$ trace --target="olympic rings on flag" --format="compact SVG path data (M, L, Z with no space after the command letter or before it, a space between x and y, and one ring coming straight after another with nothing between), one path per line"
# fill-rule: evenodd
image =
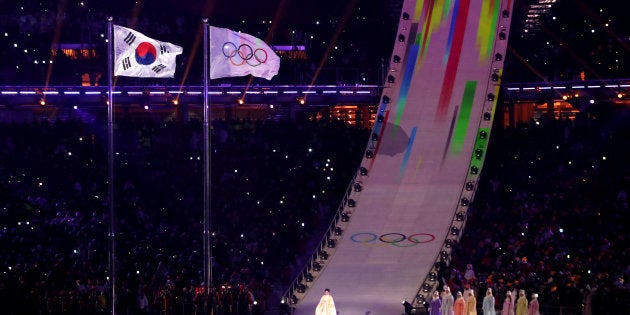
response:
M242 44L237 47L235 43L231 42L225 42L222 47L222 51L225 57L235 66L241 66L246 64L252 67L258 66L264 63L268 60L268 53L262 48L257 48L255 49L251 46L247 44Z
M417 233L407 236L401 233L386 233L379 236L377 234L369 232L354 233L350 238L353 242L360 243L364 245L375 245L380 243L387 244L398 247L411 247L419 244L432 242L435 238L434 234L424 233Z

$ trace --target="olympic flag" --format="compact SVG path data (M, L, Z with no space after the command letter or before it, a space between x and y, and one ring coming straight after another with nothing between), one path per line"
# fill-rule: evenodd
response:
M233 31L228 29L210 26L210 79L218 78L242 76L250 74L256 77L260 77L269 80L278 73L280 65L280 58L264 41L248 34Z
M164 78L174 77L176 66L176 56L182 53L182 47L166 42L162 42L148 37L141 33L131 29L116 25L114 25L114 50L115 54L114 73L115 76L141 77Z

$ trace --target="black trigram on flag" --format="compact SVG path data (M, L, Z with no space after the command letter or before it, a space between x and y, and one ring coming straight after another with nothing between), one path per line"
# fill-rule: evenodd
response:
M125 57L125 58L121 60L122 66L124 70L125 70L129 69L132 65L131 64L130 59L129 57Z
M166 66L162 64L160 64L155 66L151 69L155 72L158 73L162 70L166 68Z
M140 32L117 25L113 25L113 47L107 47L114 49L115 61L113 61L114 75L119 76L154 78L163 78L174 77L174 73L176 69L176 55L182 54L182 47L166 42L162 42L148 37Z
M131 32L129 32L124 39L124 42L130 45L136 40L136 36Z

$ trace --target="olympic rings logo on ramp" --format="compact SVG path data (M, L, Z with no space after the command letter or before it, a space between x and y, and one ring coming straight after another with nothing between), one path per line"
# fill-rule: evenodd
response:
M390 245L398 247L412 247L420 244L432 242L435 238L434 234L426 233L415 233L408 236L401 233L387 233L379 235L369 232L354 233L350 238L353 242L360 243L367 246L385 246Z
M264 63L268 60L268 54L266 50L262 48L254 48L248 44L242 44L238 46L233 42L225 42L223 45L222 51L225 57L230 61L232 65L237 66L242 66L246 64L249 66L254 67L258 66Z

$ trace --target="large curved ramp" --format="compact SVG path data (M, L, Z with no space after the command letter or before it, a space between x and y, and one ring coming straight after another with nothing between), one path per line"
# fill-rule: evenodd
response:
M362 163L368 173L356 176L362 187L360 192L352 191L349 197L356 202L356 207L345 207L351 216L348 222L338 224L345 230L337 239L337 246L327 249L332 255L321 263L323 267L320 272L311 271L315 276L314 281L306 283L307 290L299 295L293 314L312 314L325 288L330 288L339 314L360 314L389 315L403 313L402 300L417 302L417 295L423 293L423 284L442 251L449 252L444 240L457 236L451 228L463 228L463 221L456 214L466 209L460 199L472 199L489 133L507 43L512 5L511 0L406 0L403 5L398 31L387 80L373 137L369 140L367 156Z

